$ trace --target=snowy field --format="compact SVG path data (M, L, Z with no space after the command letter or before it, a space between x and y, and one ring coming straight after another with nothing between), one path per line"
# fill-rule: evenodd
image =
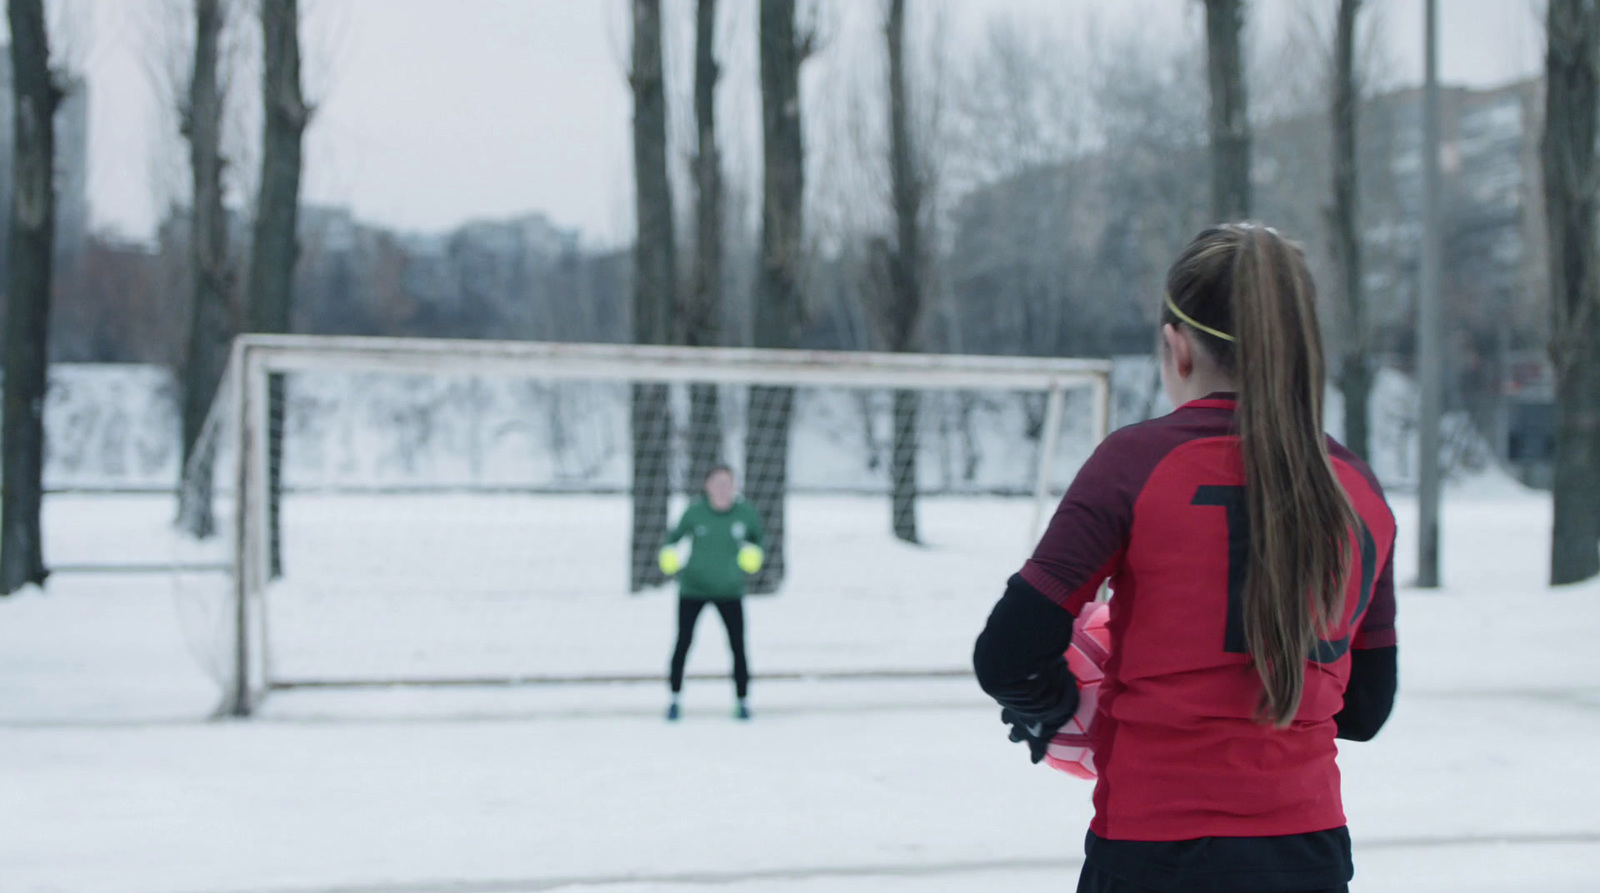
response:
M202 582L176 598L168 575L78 572L56 575L47 591L0 601L0 891L86 893L494 893L553 890L798 892L1072 890L1089 813L1090 785L1029 764L970 679L756 682L754 723L733 722L728 682L692 681L681 725L662 722L662 685L279 692L251 722L208 722L218 692L208 671ZM1444 521L1447 590L1401 592L1402 694L1392 722L1374 743L1345 746L1341 758L1359 872L1352 889L1372 893L1593 893L1600 878L1600 586L1553 591L1544 586L1549 500L1507 484L1450 493ZM660 672L671 644L671 597L621 595L623 501L596 497L294 497L286 507L286 578L269 600L275 678ZM791 505L793 583L783 595L750 603L752 665L757 673L841 669L961 669L987 610L1023 554L1032 507L1025 501L973 497L926 501L926 548L892 543L885 499L802 496ZM161 562L169 555L170 502L147 496L55 496L47 504L48 557L61 566ZM720 626L704 616L691 669L716 674L728 666ZM1399 498L1401 582L1413 577L1415 506Z

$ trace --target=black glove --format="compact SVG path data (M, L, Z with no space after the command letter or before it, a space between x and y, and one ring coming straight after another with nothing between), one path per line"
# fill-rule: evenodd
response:
M1070 709L1059 710L1047 716L1025 715L1008 708L1002 710L1001 721L1011 726L1009 738L1012 742L1026 742L1029 747L1031 762L1037 764L1045 757L1048 746L1054 737L1076 712L1077 702L1075 690L1070 705L1062 705Z

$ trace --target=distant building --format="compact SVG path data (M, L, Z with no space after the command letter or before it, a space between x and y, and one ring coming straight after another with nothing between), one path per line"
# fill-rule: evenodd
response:
M971 351L1101 354L1135 351L1148 343L1165 266L1208 216L1209 173L1204 133L1160 132L1160 155L1149 160L1150 147L1134 142L1081 156L1062 165L1041 166L973 191L956 209L950 282ZM1536 458L1550 412L1545 391L1511 388L1512 380L1548 343L1550 326L1539 144L1542 128L1542 82L1530 79L1492 90L1441 89L1444 319L1447 327L1447 402L1452 410L1466 410L1503 459L1530 483L1540 479ZM1369 344L1379 363L1409 371L1414 364L1422 230L1422 94L1417 88L1367 98L1360 109L1360 207ZM1330 257L1331 139L1327 110L1313 107L1306 114L1261 124L1254 135L1255 215L1303 243L1325 294L1337 290ZM1323 320L1332 362L1338 363L1345 326L1337 301L1328 300Z
M1542 83L1527 79L1492 90L1440 89L1443 269L1441 287L1447 343L1446 399L1450 408L1468 412L1479 431L1513 472L1531 485L1546 481L1554 411L1542 358L1550 337L1546 240L1539 147L1542 130ZM1374 351L1382 363L1404 369L1413 367L1423 214L1422 91L1412 88L1368 99L1361 108L1361 210L1366 297ZM1329 242L1324 209L1328 206L1328 125L1324 114L1275 123L1260 132L1256 172L1262 219L1280 222L1306 240L1320 279L1332 285L1326 266ZM1326 319L1331 341L1343 337L1337 312Z
M559 228L539 213L500 221L474 221L444 233L398 233L357 221L347 209L305 206L300 214L301 259L296 273L295 323L296 331L356 334L404 334L449 337L561 340L616 340L626 336L624 290L613 287L606 259L584 253L577 232Z
M1493 90L1441 89L1441 160L1444 255L1443 289L1448 327L1480 337L1489 333L1510 343L1487 342L1462 345L1472 355L1541 345L1548 337L1543 264L1543 213L1539 182L1540 90L1538 81L1526 81ZM1423 208L1421 90L1410 89L1368 99L1361 107L1359 169L1365 293L1377 351L1410 360L1419 283ZM1258 131L1255 170L1259 216L1303 240L1326 285L1332 287L1326 210L1330 203L1330 137L1325 113L1274 122Z

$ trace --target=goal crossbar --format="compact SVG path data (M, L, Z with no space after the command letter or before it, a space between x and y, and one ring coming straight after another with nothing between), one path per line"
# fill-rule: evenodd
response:
M1055 387L1079 387L1105 381L1112 364L1104 360L862 352L428 339L249 335L239 339L248 361L269 373L327 370L405 373L510 374L556 380L628 381L872 387L925 390L975 388L1050 390Z

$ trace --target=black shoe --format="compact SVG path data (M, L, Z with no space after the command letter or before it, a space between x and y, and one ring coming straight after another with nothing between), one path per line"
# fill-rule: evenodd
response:
M741 701L736 706L734 712L734 718L741 721L749 721L752 717L751 712L746 704Z
M674 702L669 705L666 716L667 721L672 722L677 722L680 718L680 707L678 703Z

